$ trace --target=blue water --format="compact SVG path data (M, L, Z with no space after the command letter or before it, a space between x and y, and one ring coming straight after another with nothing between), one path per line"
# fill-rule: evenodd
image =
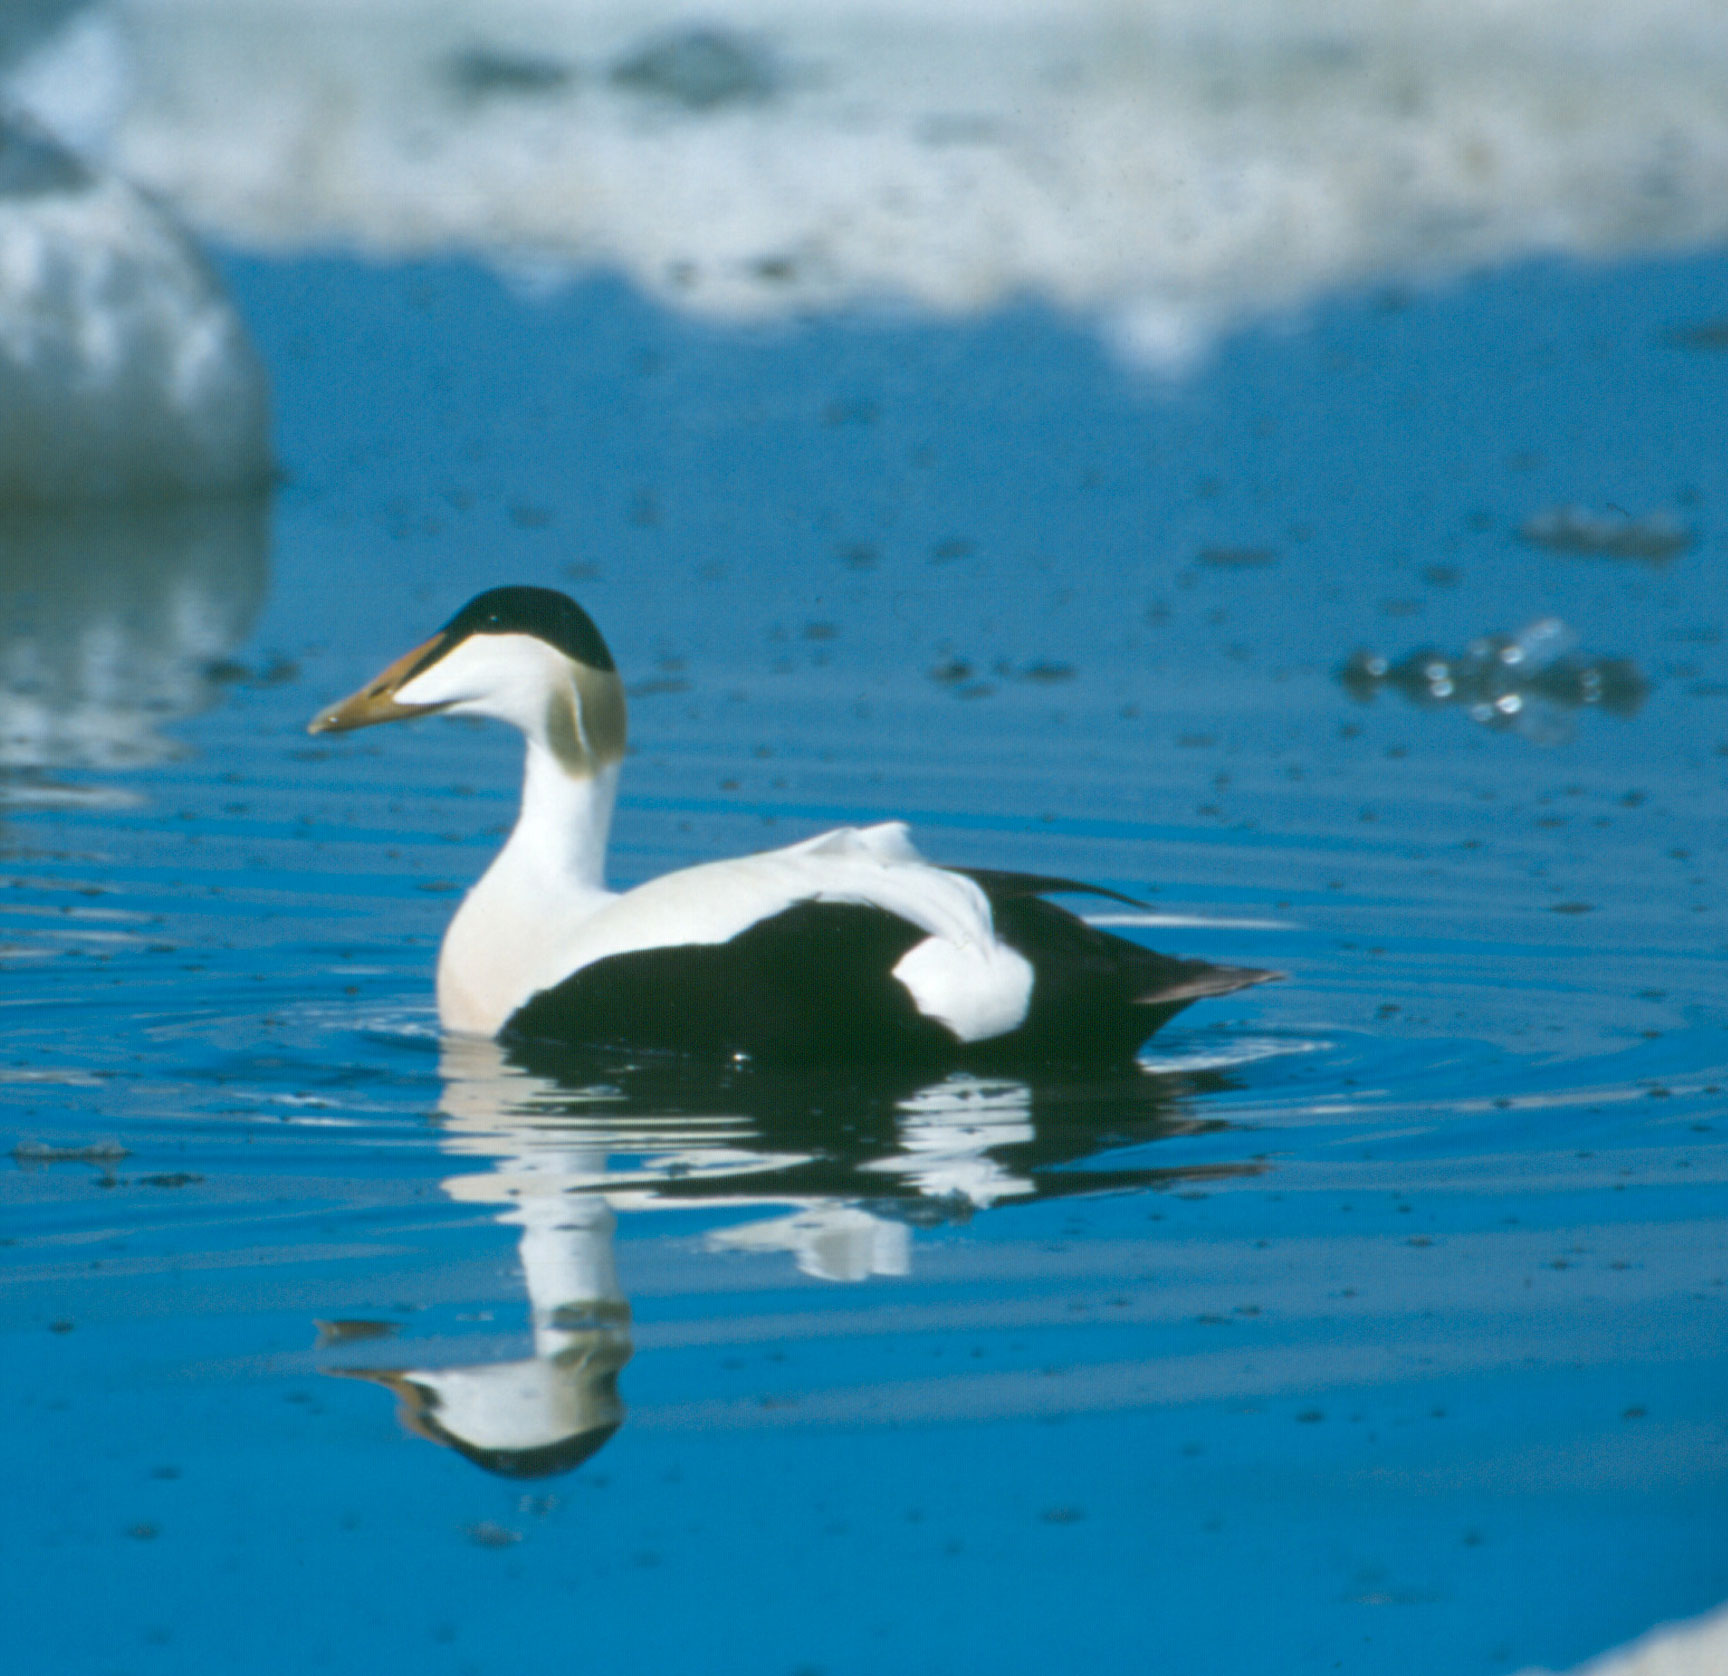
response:
M14 531L0 586L48 573L86 604L34 633L44 645L112 607L104 633L180 683L86 691L77 739L124 731L130 755L80 747L0 781L0 1109L6 1516L0 1525L9 1668L34 1671L551 1671L578 1662L659 1672L1130 1669L1455 1673L1563 1665L1728 1596L1728 930L1722 859L1728 843L1728 356L1673 335L1728 314L1728 258L1585 270L1541 265L1425 293L1342 298L1307 320L1237 338L1182 384L1124 371L1082 328L1031 307L964 325L867 318L744 334L681 322L606 281L531 297L469 267L230 259L226 275L273 372L284 477L264 540L249 515L85 541ZM904 816L934 858L1087 877L1147 898L1175 922L1132 932L1174 952L1281 967L1288 982L1191 1009L1125 1078L812 1085L607 1063L516 1066L439 1041L429 990L437 937L514 812L515 740L451 721L313 742L303 724L492 583L566 586L601 622L635 697L613 873L620 882L856 821ZM1621 713L1542 700L1494 716L1339 683L1351 653L1445 653L1559 617L1581 671L1625 659L1648 691ZM502 1368L551 1383L595 1450L567 1472L509 1479L399 1424L388 1376ZM1533 516L1569 505L1689 532L1666 560L1555 550L1518 535ZM533 1203L579 1207L534 1255Z

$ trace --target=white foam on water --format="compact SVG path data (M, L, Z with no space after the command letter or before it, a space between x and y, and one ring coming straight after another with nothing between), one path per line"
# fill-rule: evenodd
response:
M1212 1051L1197 1051L1184 1054L1142 1054L1137 1063L1148 1073L1162 1075L1212 1070L1229 1070L1271 1058L1325 1051L1332 1046L1331 1042L1277 1037L1244 1037L1232 1039L1227 1045ZM1355 1107L1341 1107L1342 1111L1354 1111Z

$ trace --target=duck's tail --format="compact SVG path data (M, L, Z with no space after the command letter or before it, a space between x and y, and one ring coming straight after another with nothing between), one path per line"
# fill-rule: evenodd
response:
M1174 974L1171 981L1133 998L1136 1006L1163 1007L1183 1005L1199 999L1222 996L1255 985L1284 979L1288 974L1274 970L1212 965L1204 962L1191 962Z

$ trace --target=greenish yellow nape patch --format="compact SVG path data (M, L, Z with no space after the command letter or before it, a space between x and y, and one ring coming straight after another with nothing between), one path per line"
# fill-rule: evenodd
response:
M625 694L616 672L598 670L584 664L572 663L573 684L555 693L549 702L546 719L548 745L568 773L585 777L623 760L627 734Z

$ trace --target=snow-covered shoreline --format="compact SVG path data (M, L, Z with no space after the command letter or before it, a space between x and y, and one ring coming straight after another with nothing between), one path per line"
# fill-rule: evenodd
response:
M11 72L14 92L218 240L263 251L350 249L391 257L467 253L539 282L608 267L681 308L743 321L876 303L960 315L1028 295L1093 318L1144 359L1177 365L1237 322L1296 309L1337 288L1430 277L1547 252L1591 258L1705 246L1728 237L1728 10L1676 0L1630 9L1583 0L1203 6L1196 0L973 0L931 16L903 0L730 0L704 7L512 0L349 0L107 0L75 12Z

